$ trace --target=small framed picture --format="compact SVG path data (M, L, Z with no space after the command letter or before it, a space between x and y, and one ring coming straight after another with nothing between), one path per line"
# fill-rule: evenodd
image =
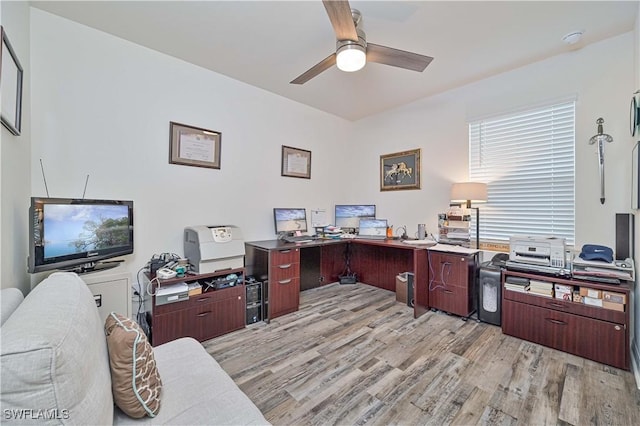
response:
M383 191L413 189L420 189L420 159L421 153L420 149L413 150L383 155L380 156L380 190Z
M2 44L0 52L0 78L1 108L0 121L12 134L19 136L21 131L22 94L23 84L23 69L10 43L6 33L4 27L0 27Z
M291 147L282 145L281 176L293 177L310 179L311 173L311 151Z
M221 133L210 130L178 123L174 122L170 122L170 137L169 164L175 164L220 169L221 141Z

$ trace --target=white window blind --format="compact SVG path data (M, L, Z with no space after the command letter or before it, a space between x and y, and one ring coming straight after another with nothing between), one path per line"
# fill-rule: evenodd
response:
M480 206L480 238L485 241L506 242L511 235L530 235L564 237L568 245L574 245L574 222L575 100L495 118L469 123L469 142L470 146L469 171L470 180L487 183L488 203Z

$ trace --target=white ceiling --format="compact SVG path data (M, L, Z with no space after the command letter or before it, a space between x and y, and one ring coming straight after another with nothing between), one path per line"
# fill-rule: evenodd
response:
M367 41L434 57L434 61L421 73L374 63L367 64L363 70L347 74L333 67L303 85L290 85L290 81L335 51L335 36L321 0L302 1L31 1L33 6L103 31L349 120L355 120L444 91L633 30L638 9L636 1L350 1L351 7L361 10ZM562 42L563 35L576 30L584 30L584 36L578 44L570 46Z

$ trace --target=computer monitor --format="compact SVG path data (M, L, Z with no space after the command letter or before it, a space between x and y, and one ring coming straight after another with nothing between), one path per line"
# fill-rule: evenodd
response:
M359 227L359 223L360 219L373 219L376 215L376 205L366 205L335 205L335 226L343 228L351 228L355 229Z
M302 208L274 208L274 221L276 234L289 233L293 233L297 231L303 232L307 232L307 226L306 209Z

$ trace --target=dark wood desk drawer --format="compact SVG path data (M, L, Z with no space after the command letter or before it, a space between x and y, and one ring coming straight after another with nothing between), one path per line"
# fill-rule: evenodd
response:
M460 255L430 251L429 256L430 274L433 274L431 280L445 284L448 286L468 287L469 283L469 266L470 258Z
M300 263L300 249L296 248L291 248L293 249L275 250L271 251L270 262L271 266L293 263Z
M271 266L270 271L270 277L271 281L275 282L281 280L296 278L300 276L300 263L288 263L275 266Z
M429 293L429 305L434 308L447 312L461 316L467 316L473 311L471 293L465 288L457 286L445 286L433 283L432 289Z
M628 369L626 337L627 330L624 325L581 316L540 307L505 299L502 306L503 312L502 329L504 333L510 335L620 368Z
M274 280L269 282L269 306L271 318L274 318L289 313L293 312L298 310L300 293L300 278L290 278L288 279Z

